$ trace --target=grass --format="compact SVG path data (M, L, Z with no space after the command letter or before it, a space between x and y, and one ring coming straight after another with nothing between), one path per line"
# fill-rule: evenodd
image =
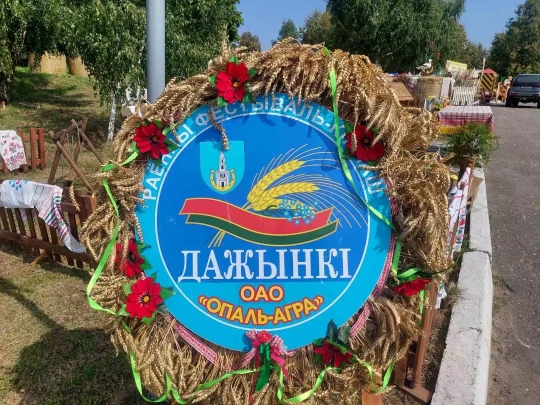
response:
M137 405L146 403L137 392L127 357L123 354L117 356L107 334L102 328L104 316L89 308L84 291L90 277L88 271L72 268L44 260L37 265L30 264L35 257L11 248L5 242L0 241L0 315L2 326L0 336L0 405ZM17 68L11 94L11 101L5 110L0 108L0 129L22 129L29 134L29 127L44 127L46 131L56 131L69 126L72 118L78 120L88 116L89 124L86 133L106 158L109 151L104 141L108 122L108 108L100 106L95 97L90 80L66 75L31 74L27 69ZM48 139L47 146L48 169L8 174L7 178L23 178L43 182L47 180L56 146ZM99 164L92 154L84 151L79 162L85 174L89 175L99 170ZM69 175L69 166L65 164L59 169L57 179ZM74 145L66 145L70 152Z
M128 360L124 354L116 356L108 335L102 330L103 316L91 310L87 305L84 291L89 278L88 271L71 268L55 263L43 262L37 266L28 264L34 258L0 244L0 298L2 302L0 309L0 319L9 320L2 328L2 343L0 351L0 403L7 405L32 404L61 405L81 404L110 405L144 404L135 388Z
M54 75L30 72L28 68L17 67L10 93L10 102L5 109L0 108L0 129L21 129L28 135L30 128L44 128L46 133L52 131L57 132L71 125L71 118L80 121L84 116L88 118L86 134L105 160L110 156L111 150L106 140L109 117L109 110L107 106L101 106L94 92L91 79L67 75ZM57 149L50 136L46 134L46 154L48 169L44 171L30 171L24 174L20 173L9 173L10 177L42 182L46 183L52 162ZM100 163L88 149L83 147L79 158L78 163L87 177L100 169ZM67 162L62 157L55 178L56 185L65 185L64 179L69 178L75 180L75 186L82 186ZM70 155L74 156L77 139L76 131L70 131L64 146ZM27 143L27 154L30 148ZM119 121L115 123L118 128Z
M53 75L38 73L31 73L28 68L17 67L10 92L10 102L5 109L0 109L0 129L22 129L27 131L29 127L43 127L47 132L51 130L56 132L70 126L71 119L81 120L84 116L89 118L88 133L92 135L92 141L101 144L106 137L109 114L108 108L100 105L94 94L91 79L65 75Z

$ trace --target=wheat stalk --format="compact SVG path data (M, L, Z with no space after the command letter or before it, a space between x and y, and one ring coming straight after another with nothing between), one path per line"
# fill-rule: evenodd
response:
M258 197L262 195L270 185L280 178L296 170L306 163L298 160L291 160L277 167L264 176L257 182L248 195L247 199L252 205L254 201Z
M309 193L319 190L319 187L312 183L308 182L293 182L274 187L264 192L258 196L251 202L253 210L257 211L261 211L273 206L278 206L283 200L276 198L281 196L290 194Z

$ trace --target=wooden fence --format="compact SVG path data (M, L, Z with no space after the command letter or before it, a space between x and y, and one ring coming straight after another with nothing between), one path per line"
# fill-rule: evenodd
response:
M452 94L452 101L454 105L469 105L473 103L476 99L477 93L477 86L470 87L460 86L458 87L454 87Z
M95 262L88 253L77 253L70 251L67 247L60 245L56 228L47 225L44 220L38 217L33 209L11 209L0 207L0 241L7 243L14 247L36 255L35 263L45 257L62 264L66 261L68 265L75 266L82 269L86 262L91 268L95 268ZM95 197L84 190L75 190L75 199L80 208L78 212L69 195L69 189L65 188L61 207L65 221L69 226L71 234L78 240L80 228L95 209L97 205ZM26 216L26 221L23 220L22 211Z
M42 170L46 168L46 156L44 132L44 128L30 128L30 135L24 134L23 130L18 130L17 134L22 140L28 164L22 166L23 172L27 172L29 167L34 171L39 166ZM9 171L5 163L1 160L0 165L0 170L5 176ZM28 154L28 149L30 149L30 154ZM29 147L25 144L29 144Z

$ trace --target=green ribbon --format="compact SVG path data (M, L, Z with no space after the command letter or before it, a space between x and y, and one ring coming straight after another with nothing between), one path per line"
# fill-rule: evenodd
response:
M323 382L326 373L331 370L339 370L339 368L328 366L320 372L313 387L310 390L289 399L284 398L284 378L283 371L279 369L279 386L277 396L279 403L283 405L290 403L300 403L305 401L312 397L313 395ZM395 363L395 361L393 361L383 377L383 383L381 387L377 389L373 381L373 368L368 362L364 361L363 364L367 369L370 376L372 392L376 394L383 392L387 388L392 374Z
M419 312L421 317L422 317L424 310L425 291L426 290L422 290L419 294L420 302ZM418 326L420 326L422 322L422 318L421 318L418 323Z
M130 355L131 366L136 386L139 393L146 402L156 403L164 402L168 398L169 392L179 405L186 405L192 402L194 398L190 398L189 400L183 400L176 389L172 388L172 381L168 374L165 375L166 381L166 390L164 394L156 400L152 400L146 397L143 393L141 378L136 366L135 355L133 351ZM200 385L194 390L193 394L211 387L235 375L243 375L256 372L257 370L242 369L242 370L231 371L216 379L212 380Z
M335 369L334 367L328 366L320 372L313 387L308 391L289 399L285 399L283 394L284 390L284 378L283 371L279 368L279 386L277 396L279 404L298 403L305 401L311 397L316 391L320 386L324 380L325 374L330 370Z
M100 305L91 297L91 293L97 282L108 260L112 251L115 246L119 231L119 208L113 196L107 180L104 177L103 184L115 212L117 219L111 240L107 246L98 264L98 265L87 286L86 292L87 296L87 300L90 307L95 310L105 312L117 316L118 314L106 308L104 308ZM139 152L135 151L125 161L120 164L121 166L129 164L139 156ZM117 167L115 164L111 163L102 167L101 172L106 172L112 170ZM129 327L123 322L122 322L127 331L130 332Z
M351 173L346 161L343 157L343 147L341 139L339 120L339 112L337 102L337 79L335 69L332 68L329 75L330 79L332 98L332 102L335 125L335 141L338 149L338 153L344 174L348 181L359 198L373 215L387 225L393 231L397 234L397 230L391 221L376 209L369 204L361 195L354 181ZM398 265L401 252L402 243L399 237L396 242L392 263L392 272L397 278L398 272ZM324 47L324 51L326 55L330 54L328 50Z
M136 368L135 354L130 352L130 358L131 366L135 383L140 395L145 401L153 403L158 403L163 402L166 400L171 389L172 384L169 376L166 374L166 390L164 394L159 398L155 400L152 400L146 397L143 393L142 384L140 376Z
M242 370L238 370L229 372L218 378L207 382L199 386L194 390L193 394L204 390L210 388L215 385L235 375L244 375L253 373L259 371L255 369L252 370L244 369ZM186 405L192 402L194 398L190 398L190 399L186 401L182 399L176 389L171 389L172 395L176 402L177 402L181 405Z
M257 381L255 389L255 392L259 392L269 381L270 375L272 370L271 359L271 351L268 343L260 344L259 351L260 357L263 363L262 367L261 372Z
M370 376L371 382L372 393L377 394L382 393L387 387L389 383L393 370L395 364L395 360L393 360L390 365L390 366L387 370L383 378L383 382L382 386L378 389L376 387L374 383L373 382L373 369L369 362L364 361L363 363L366 368L367 369Z
M381 213L369 204L365 199L361 197L360 193L354 181L351 173L346 161L343 157L343 146L341 140L339 120L339 113L337 103L337 80L334 67L330 72L330 79L332 95L332 99L335 127L335 138L339 157L345 176L359 198L364 203L371 213L387 225L394 231L397 232L396 229L390 220L389 220Z
M348 166L343 156L343 147L341 139L339 120L339 112L337 102L337 78L333 66L329 74L330 78L332 101L335 125L335 139L338 150L339 157L345 176L360 199L372 214L388 226L393 231L397 234L397 230L391 221L362 198L354 182ZM398 268L399 260L402 248L402 243L401 238L397 237L396 245L394 251L392 262L392 272L399 280L405 276L412 277L422 271L419 269L410 269L398 276ZM371 366L368 362L363 362L370 375L372 388L376 394L385 390L390 380L395 361L392 361L391 365L384 375L383 384L377 391L373 383L373 370ZM327 48L322 49L326 55L331 55ZM324 369L322 375L323 377L327 369ZM302 400L309 398L312 394L311 394ZM317 381L318 383L317 388L321 383Z

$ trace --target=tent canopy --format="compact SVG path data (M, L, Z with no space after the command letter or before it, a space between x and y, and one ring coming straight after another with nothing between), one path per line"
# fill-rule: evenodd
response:
M497 75L497 73L491 69L489 68L486 69L482 71L484 72L482 73L487 74L493 74Z

